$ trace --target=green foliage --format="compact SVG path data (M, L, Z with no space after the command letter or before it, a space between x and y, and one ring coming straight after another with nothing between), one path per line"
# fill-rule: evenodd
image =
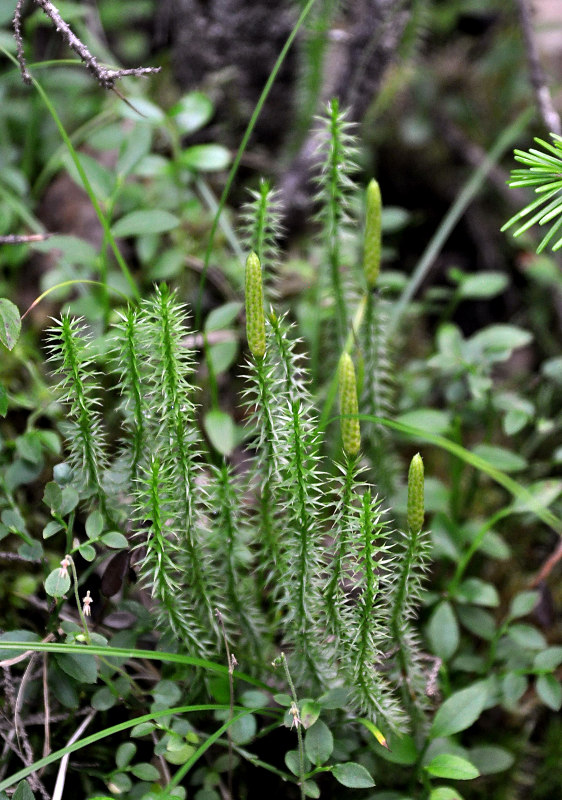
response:
M81 791L92 799L104 792L134 800L191 795L197 800L242 795L260 767L282 782L290 797L340 796L344 789L376 789L382 798L449 800L462 796L441 780L462 781L464 797L494 794L493 774L503 775L526 746L522 711L534 703L544 714L559 712L561 647L538 627L534 614L542 594L502 580L506 559L523 558L520 533L534 530L534 514L556 531L562 485L553 475L559 431L559 359L544 320L527 331L522 313L516 324L496 323L465 333L456 320L457 309L501 296L509 281L502 271L473 275L451 267L446 286L409 305L418 281L383 270L382 232L402 213L382 208L377 182L367 185L364 234L358 228L355 139L339 101L330 102L319 131L318 246L304 242L301 257L282 262L280 199L271 181L262 181L243 213L241 239L222 210L244 143L219 204L214 196L216 173L229 166L230 153L202 132L215 113L211 99L194 91L161 106L142 96L131 96L134 108L89 96L92 124L68 134L54 108L60 92L47 71L36 88L58 127L69 155L62 154L50 124L41 118L41 170L34 169L30 138L21 169L12 138L32 118L11 111L9 125L1 125L0 235L22 220L31 230L41 229L28 207L60 167L89 194L103 229L102 246L60 235L36 245L41 253L59 253L43 275L41 289L71 303L49 333L50 367L60 381L53 389L41 373L38 352L12 300L0 299L0 346L5 347L0 388L0 538L20 562L0 590L7 612L0 656L6 660L28 649L47 652L46 683L26 669L26 702L35 703L43 691L62 717L87 704L96 710L95 731L1 780L0 791L18 785L14 797L32 796L26 778L71 753L95 746L96 769L83 769ZM187 264L198 270L211 215L222 233L212 253L221 303L195 332L181 298L195 295ZM557 228L556 143L546 156L533 151L517 179L546 193L547 206L532 219L553 226L540 248L554 239ZM338 4L320 4L305 43L309 72L301 87L308 98L319 98L328 27ZM535 381L519 381L510 364L541 337L551 349ZM244 257L246 253L247 360L242 388L236 381ZM292 308L284 309L283 281L297 273L304 286ZM545 260L537 269L536 286L558 287L555 265ZM343 449L329 419L339 376ZM491 745L489 710L498 718L511 720ZM404 467L423 439L428 479L419 453L411 460L407 490ZM266 752L272 728L284 727L278 740L281 753ZM65 104L84 90L80 77L69 80ZM425 310L436 320L435 342L419 317ZM264 296L278 299L279 313L264 311ZM5 262L14 269L26 254L13 250ZM82 9L70 2L64 8L81 24ZM103 153L115 156L115 169L99 163ZM129 552L139 583L130 586ZM101 577L102 600L94 588L94 571ZM62 720L61 742L74 733ZM283 666L284 674L272 675L271 661ZM33 596L40 620L25 605ZM102 15L111 19L111 3L102 3ZM432 534L422 529L431 513Z
M537 223L542 226L550 223L550 229L537 247L537 253L541 253L554 238L551 248L555 253L562 245L562 236L556 239L562 225L562 198L561 194L562 184L560 177L562 166L562 137L552 132L553 145L535 136L535 142L543 147L543 151L532 148L528 151L515 150L515 159L526 166L527 168L512 170L509 187L534 187L534 192L540 196L527 205L504 225L501 230L505 230L532 214L513 234L517 237Z

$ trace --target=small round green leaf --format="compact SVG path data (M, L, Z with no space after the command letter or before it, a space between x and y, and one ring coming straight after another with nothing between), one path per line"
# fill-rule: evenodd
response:
M333 775L339 783L349 788L370 788L376 784L365 767L359 764L352 762L346 762L335 766L333 770Z
M469 752L470 761L477 767L481 775L493 774L507 770L514 764L514 757L510 752L503 748L495 745L486 745L471 748Z
M429 408L421 408L401 414L396 418L398 422L416 427L432 434L443 434L447 432L450 426L450 414L447 412Z
M180 220L174 215L164 210L154 209L152 210L140 210L129 213L116 222L112 229L113 235L117 237L126 237L162 233L178 227Z
M510 605L509 615L512 619L526 616L532 612L539 600L539 593L536 591L523 591L516 595L513 599Z
M562 706L562 687L560 683L553 674L545 674L538 677L536 684L536 689L537 693L545 705L555 711L559 711Z
M84 544L79 547L79 553L86 561L91 562L95 559L96 555L96 551L94 547L88 544Z
M516 472L524 469L527 465L526 459L520 455L504 448L498 446L483 444L479 444L472 449L472 452L485 460L494 467L505 472Z
M229 730L233 741L235 744L240 745L246 744L254 739L257 729L257 724L256 719L253 714L247 714L247 715L236 720L232 723Z
M110 531L102 535L101 540L102 542L109 547L115 549L123 549L128 547L128 541L126 537L121 533L117 531Z
M106 710L114 706L117 702L117 697L110 691L108 687L103 687L94 693L91 701L92 707L100 711Z
M434 653L439 657L443 659L449 659L455 652L459 643L459 629L457 620L451 604L445 600L437 606L430 619L428 626L427 633Z
M458 293L461 298L466 299L486 299L491 298L503 292L508 284L508 277L503 273L490 271L467 276L462 281L458 288Z
M188 135L202 128L211 118L214 110L211 100L201 92L195 91L187 94L183 97L172 107L168 113L173 120L181 134Z
M107 785L109 790L115 795L125 795L132 789L132 782L129 776L125 773L118 773L113 775Z
M306 780L303 785L304 793L306 797L316 798L320 798L320 789L316 783L311 780Z
M26 650L23 647L21 651L6 648L2 649L2 641L29 643L40 641L40 637L32 631L24 630L13 630L0 634L0 660L11 658Z
M541 650L545 649L547 645L544 636L538 629L531 625L519 623L517 623L510 626L508 630L508 636L517 644L523 648L533 650Z
M464 730L472 725L479 717L485 706L488 694L488 687L484 680L451 695L438 710L430 730L431 738L445 737Z
M157 768L150 763L142 762L132 766L130 771L137 779L144 781L152 782L156 781L160 778L160 774Z
M495 607L499 606L499 597L497 591L493 585L478 578L469 578L462 582L458 589L456 596L460 602L470 603L478 606Z
M209 314L205 322L205 332L207 333L227 328L237 317L244 305L238 301L232 301L212 310Z
M269 704L269 699L267 693L257 690L248 690L241 695L241 704L247 708L266 708Z
M54 535L58 532L63 529L63 526L59 523L55 521L52 521L47 524L43 530L43 538L45 539L49 538Z
M562 662L562 646L553 646L537 654L534 660L534 668L542 670L555 670Z
M429 800L463 800L462 796L457 790L450 787L437 787L430 792Z
M328 727L322 720L318 719L306 732L304 743L305 749L307 756L314 766L319 766L326 762L330 757L333 751L334 743L332 734Z
M287 767L293 774L299 776L300 766L299 754L297 750L286 751L285 755L284 760Z
M28 780L22 780L18 785L13 795L12 796L12 800L35 800L34 795L27 781Z
M321 705L318 702L310 700L305 700L300 705L300 717L302 726L307 729L314 725L319 716L322 709Z
M94 683L97 681L98 669L95 657L89 654L65 653L56 655L56 660L60 668L71 677L82 683Z
M46 593L53 597L63 597L70 589L71 583L69 575L67 571L63 571L60 567L52 571L48 576L44 584Z
M103 514L98 510L91 512L88 516L85 523L86 533L89 539L97 538L101 534L104 524Z
M58 513L62 504L62 491L59 485L56 482L52 481L47 483L44 490L43 501L51 510L51 513Z
M137 746L131 742L125 742L118 747L115 757L116 764L119 769L123 769L129 765L137 750Z
M435 757L425 768L428 773L436 777L445 778L456 780L469 780L478 777L480 773L476 767L469 761L456 755L448 754L440 754Z
M195 171L218 171L226 169L229 165L231 160L230 152L223 146L216 144L201 144L189 148L183 152L180 159L183 166Z
M18 308L10 301L4 298L0 298L0 341L8 350L12 350L17 342L21 331L21 321Z
M163 679L156 684L152 691L154 701L164 708L168 706L172 707L178 703L181 697L181 690L177 683L171 680Z
M215 449L223 455L229 455L234 448L235 442L235 427L231 416L227 413L219 409L213 409L206 414L204 418L204 428L210 442Z

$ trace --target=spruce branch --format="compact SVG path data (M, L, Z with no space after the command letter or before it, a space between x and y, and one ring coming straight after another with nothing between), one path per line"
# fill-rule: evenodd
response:
M64 20L55 5L49 0L33 0L50 19L68 47L74 51L103 88L115 91L115 81L128 76L141 77L159 72L161 67L141 67L130 69L110 69L101 65L82 41ZM14 34L17 45L17 56L23 80L27 84L31 84L31 76L27 68L24 51L21 20L22 10L25 0L17 0L13 22L14 26Z
M507 221L500 230L504 231L531 214L536 212L514 232L515 238L536 224L543 225L550 224L550 229L537 247L536 252L541 253L551 241L558 235L551 247L553 253L562 248L562 236L559 236L562 228L562 136L551 132L552 144L535 137L534 141L543 147L544 151L532 148L527 152L519 150L514 150L515 160L525 165L525 168L512 170L508 185L513 188L518 187L533 187L538 197Z

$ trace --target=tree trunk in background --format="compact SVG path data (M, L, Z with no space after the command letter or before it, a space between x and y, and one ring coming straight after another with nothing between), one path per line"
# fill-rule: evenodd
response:
M314 116L331 97L338 96L342 108L350 107L350 120L360 121L379 90L385 69L395 57L410 15L411 2L392 0L318 0L288 57L261 114L252 141L253 148L259 145L267 154L292 151L283 175L277 175L288 212L295 212L308 202L307 179L310 173L317 142L311 128ZM202 88L212 96L217 107L217 137L231 147L236 147L275 62L302 8L302 3L287 0L162 0L159 11L161 28L166 30L172 46L174 73L180 85L186 90ZM312 61L319 48L322 53L320 60ZM313 74L308 85L306 76Z

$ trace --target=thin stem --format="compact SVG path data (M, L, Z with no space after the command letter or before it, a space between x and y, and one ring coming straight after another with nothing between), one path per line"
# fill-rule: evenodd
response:
M218 607L215 611L219 624L223 638L227 657L229 688L229 720L230 724L227 730L228 750L228 789L231 800L233 796L233 744L231 730L231 726L234 715L234 687L233 674L236 659L231 655L223 619L222 615Z
M214 218L205 254L204 263L196 304L195 321L195 328L200 330L203 291L205 284L216 233L221 215L227 199L241 160L264 104L276 79L278 73L300 28L317 0L308 0L306 5L291 32L270 74L258 101L246 130L231 168L218 205L217 211Z
M468 206L483 184L489 172L501 157L513 144L532 117L533 109L525 109L509 127L502 132L489 152L488 156L475 171L460 192L427 246L408 283L394 307L389 323L388 336L394 335L404 313L408 305L412 299L434 263L442 247Z
M70 562L73 579L74 592L78 611L84 630L84 634L87 644L91 645L91 638L85 616L82 609L82 604L81 606L78 590L78 579L74 561L71 555L66 556Z
M304 747L301 726L301 722L298 716L298 699L294 683L292 679L284 652L281 652L280 658L290 690L293 706L296 710L295 714L295 725L297 733L299 760L299 784L301 800L305 800L306 797L304 787L305 777L304 754Z
M482 525L468 549L463 555L458 563L453 577L450 582L447 590L450 595L455 595L461 580L467 567L473 556L479 548L487 532L500 520L511 514L513 510L511 506L500 510L491 517Z

